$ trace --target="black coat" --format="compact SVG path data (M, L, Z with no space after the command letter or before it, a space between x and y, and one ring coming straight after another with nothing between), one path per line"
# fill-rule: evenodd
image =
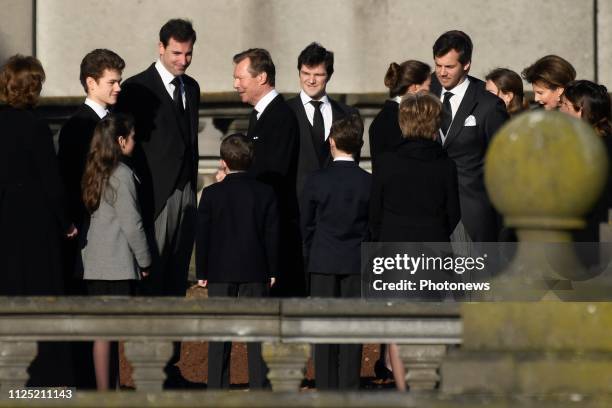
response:
M168 198L177 187L184 165L188 165L189 169L191 185L195 193L197 169L199 157L198 148L198 129L200 90L198 83L187 75L182 75L184 85L186 101L185 119L180 113L166 89L154 63L147 70L125 80L114 111L131 113L134 117L137 145L133 155L134 170L141 180L143 199L141 203L143 215L148 218L155 217L161 212Z
M273 187L277 194L280 214L282 220L297 220L297 206L295 185L296 179L299 148L299 130L297 120L293 112L289 107L282 96L278 95L267 106L256 121L250 120L247 136L254 141L254 158L249 172L259 180Z
M455 161L457 168L462 216L461 220L472 240L478 242L497 241L501 225L501 219L490 202L484 183L484 159L487 148L498 129L502 126L509 117L505 106L502 100L485 89L484 82L469 76L470 83L448 131L443 147L449 157ZM441 92L441 86L434 74L432 78L431 92L438 96ZM471 115L475 118L476 126L464 126L466 119Z
M81 181L83 176L93 134L96 126L100 119L93 109L86 104L82 104L63 126L60 132L59 141L58 157L61 175L66 189L69 212L72 220L79 226L83 224L88 213L84 206L82 198Z
M213 283L222 282L265 282L271 277L278 277L278 252L279 238L278 213L275 195L270 187L255 180L248 173L233 173L226 176L223 181L212 185L203 190L198 209L198 226L196 236L196 274L198 279L206 279Z
M32 111L3 106L0 110L0 127L2 131L2 148L0 148L0 295L55 295L62 294L63 288L60 251L60 240L69 227L70 223L51 132L46 122L39 118Z
M386 100L381 110L373 120L369 128L369 135L370 155L374 167L377 159L380 154L387 151L391 151L404 140L399 125L398 113L399 115L399 104L393 100Z
M298 196L301 196L305 181L310 174L319 169L327 166L333 161L329 149L329 143L326 139L326 154L322 161L322 165L313 143L311 131L312 127L309 121L301 99L299 93L297 96L288 100L287 103L294 113L298 121L299 127L299 149L296 188ZM332 108L332 123L349 115L354 114L359 115L358 110L342 103L334 100L328 96L329 101Z
M334 161L329 167L316 171L307 179L301 201L302 214L301 223L305 259L307 260L307 271L311 273L340 274L360 274L361 244L369 237L368 224L369 201L371 186L371 175L359 167L356 162L346 161Z
M431 140L418 138L406 140L393 152L381 153L378 166L374 169L370 210L370 221L373 241L385 242L447 242L461 216L457 182L457 172L455 164L446 154L438 143Z

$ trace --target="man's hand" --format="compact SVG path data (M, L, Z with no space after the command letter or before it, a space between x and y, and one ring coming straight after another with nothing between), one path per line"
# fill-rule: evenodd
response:
M143 268L145 269L141 269L141 272L142 278L145 278L149 276L150 274L150 268Z
M208 283L208 281L206 280L198 280L197 284L199 287L206 288Z
M75 238L78 234L78 231L74 224L71 224L66 234L66 237L69 239Z
M273 287L276 281L276 278L275 277L271 277L270 280L270 288Z

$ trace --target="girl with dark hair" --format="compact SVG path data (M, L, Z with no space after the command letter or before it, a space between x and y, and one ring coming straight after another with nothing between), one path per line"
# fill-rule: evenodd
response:
M86 208L91 215L84 244L81 249L84 277L89 295L127 296L132 294L134 282L148 275L151 262L151 257L144 230L137 197L134 173L125 162L125 157L131 156L135 145L134 136L134 126L131 118L121 115L109 115L99 122L94 132L82 182L83 200ZM111 344L107 341L94 341L93 353L96 379L98 390L107 390L111 384L115 388L118 378L118 359L117 346L114 342L111 360Z
M504 102L510 116L513 116L525 110L528 107L524 98L523 83L521 77L515 72L506 68L497 68L486 74L486 89L490 92L501 98Z
M431 67L425 63L414 60L409 60L399 64L395 63L391 63L384 78L384 84L389 90L389 98L385 103L382 109L374 119L369 129L369 134L370 152L373 164L378 155L383 152L393 150L395 146L401 143L403 139L398 120L399 105L403 96L409 93L415 93L423 90L428 92L431 80Z
M595 131L602 139L607 150L608 162L612 166L612 138L611 101L606 87L587 80L576 80L568 84L561 98L560 111L576 118L583 120L592 126ZM599 224L608 222L608 211L612 206L612 179L608 176L606 186L594 208L586 217L587 225L585 229L577 231L574 235L574 240L581 242L599 242Z

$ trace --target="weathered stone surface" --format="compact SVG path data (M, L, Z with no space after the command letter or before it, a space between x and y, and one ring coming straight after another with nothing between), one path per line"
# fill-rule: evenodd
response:
M0 393L3 397L9 390L24 387L29 377L27 370L28 367L36 355L37 351L37 343L30 341L0 341Z
M306 344L293 344L273 343L267 342L262 344L262 355L269 369L268 378L271 384L273 391L284 392L297 392L306 370L306 361L310 355L310 345Z
M126 356L132 364L133 370L132 377L138 391L161 391L166 376L164 372L164 368L172 353L172 342L148 341L144 341L129 341L125 343L124 348Z
M435 389L441 379L438 370L443 359L446 353L446 345L414 345L398 344L399 352L401 358L404 364L406 375L406 383L408 384L410 391L429 391Z
M570 303L546 302L544 303L496 303L464 304L462 308L463 322L463 348L472 350L522 351L526 350L553 351L612 351L612 303Z
M515 388L515 364L511 354L493 353L482 351L473 352L457 351L448 355L442 363L440 371L442 393L456 395L484 394L491 395L510 395Z

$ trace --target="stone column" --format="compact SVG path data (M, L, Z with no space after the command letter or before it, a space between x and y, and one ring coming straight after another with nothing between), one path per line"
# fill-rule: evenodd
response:
M287 344L266 342L262 344L262 351L263 357L269 369L268 378L271 383L273 391L290 392L297 392L305 373L305 365L310 353L310 344Z
M36 355L37 351L37 343L34 341L0 341L0 392L4 397L9 389L23 388L29 378L27 371L29 365Z
M446 353L446 345L404 345L398 344L400 356L404 364L406 375L406 381L409 387L410 391L427 391L435 389L441 378L438 373L442 360Z
M172 355L172 343L169 341L129 341L125 343L125 352L126 356L133 366L133 372L132 376L135 384L138 391L161 391L163 387L163 382L165 379L164 367Z

